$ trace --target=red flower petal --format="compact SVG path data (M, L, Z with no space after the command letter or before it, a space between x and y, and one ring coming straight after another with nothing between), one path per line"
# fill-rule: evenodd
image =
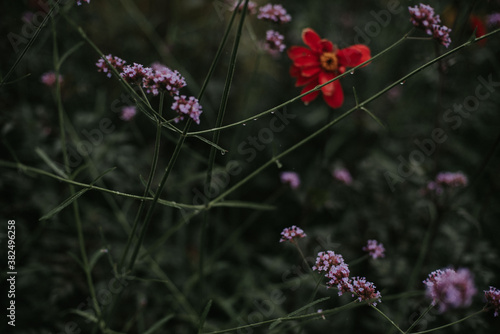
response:
M354 67L366 61L371 58L370 49L365 45L361 44L357 44L340 50L337 53L338 60L340 65L350 67Z
M327 95L323 94L323 98L326 103L332 108L336 109L342 106L344 100L344 96L342 88L339 81L335 81L332 83L334 86L333 94L331 95Z
M306 105L310 102L314 100L318 96L319 92L319 90L318 90L302 97L301 99ZM316 82L312 82L302 89L301 94L305 93L315 88L317 84Z
M301 46L291 46L287 51L287 53L289 57L292 61L299 57L307 56L311 56L315 54L309 49L305 47Z
M319 84L323 84L330 80L334 79L337 75L336 73L328 72L321 72L318 77ZM335 87L334 83L336 82L331 82L321 88L322 93L329 96L333 94L334 94Z
M321 52L321 47L322 47L321 43L321 39L320 37L313 29L309 28L305 28L302 32L302 38L305 44L310 47L313 51L317 52Z
M294 60L294 65L300 67L307 67L314 66L319 67L320 63L318 57L316 56L302 56L304 57L299 57Z
M301 75L305 77L311 77L316 75L317 74L321 72L321 68L318 66L314 66L316 67L310 67L302 68L301 71Z
M303 86L312 82L313 81L317 82L317 76L308 76L310 77L304 76L300 76L299 78L298 76L295 86L300 87L298 86Z

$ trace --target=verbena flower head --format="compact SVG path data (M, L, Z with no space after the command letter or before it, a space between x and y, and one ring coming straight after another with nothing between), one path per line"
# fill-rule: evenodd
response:
M351 281L349 280L350 272L347 263L341 263L338 265L334 265L329 268L329 270L325 276L330 279L327 283L327 287L337 287L339 291L339 295L341 295L345 292L349 291L352 287Z
M287 23L291 21L291 17L285 10L282 5L278 4L274 5L270 3L259 8L259 13L257 17L259 19L268 20L277 23Z
M49 87L53 87L56 83L56 73L52 71L44 73L39 80L44 84ZM62 84L63 80L63 76L59 74L58 79L59 79L59 83Z
M141 84L145 78L153 75L153 68L145 67L141 64L133 63L133 65L128 65L124 66L120 74L123 79L127 82L131 84Z
M331 267L333 266L337 266L345 263L343 258L341 254L337 254L333 251L327 250L329 251L324 252L324 251L318 253L317 256L315 264L312 268L313 271L324 272L328 273Z
M257 12L257 4L253 1L248 1L247 9L247 13L252 14L256 14ZM232 8L232 12L233 11L237 9L239 12L243 11L244 5L244 0L238 7L238 0L233 0Z
M286 228L281 232L281 236L282 236L279 242L283 242L288 241L292 242L296 239L303 238L307 236L302 229L294 225L292 227Z
M270 53L272 55L277 55L277 54L282 52L285 50L286 46L283 42L285 37L278 32L273 30L268 30L266 33L266 40L264 44L264 49Z
M456 271L449 268L442 270L437 270L431 273L427 279L423 282L426 286L426 293L428 297L432 299L432 305L439 305L439 311L443 312L451 308L465 307L470 305L472 302L472 297L476 294L477 290L476 290L471 272L468 269L462 268Z
M124 67L126 63L127 62L118 57L109 54L104 57L108 60L108 61L118 72L122 72ZM98 72L102 72L107 74L108 77L111 78L112 74L110 69L107 63L104 59L100 58L97 62L96 65L98 68Z
M178 95L180 88L186 86L186 82L184 77L176 70L172 70L166 66L156 63L150 72L144 77L143 82L143 86L146 90L146 92L154 95L158 95L162 91L166 91L170 93L170 95Z
M441 172L436 176L435 181L437 184L450 187L463 187L467 186L468 182L468 178L461 172Z
M451 43L451 39L449 35L451 31L451 29L445 26L442 26L440 16L435 14L434 9L429 5L420 4L420 5L413 7L408 7L410 15L410 20L412 24L416 27L424 30L427 35L431 36L435 39L441 44L448 48Z
M288 171L284 172L283 171L280 175L281 182L285 184L287 184L293 189L297 189L300 185L300 179L298 174L294 172Z
M451 43L451 39L449 35L451 33L451 29L445 26L436 25L432 25L432 36L441 44L447 48L448 48Z
M368 252L370 256L374 259L381 258L385 257L385 249L382 243L379 243L375 240L368 240L367 245L362 248L364 251Z
M179 116L174 119L176 123L184 119L185 115L191 118L198 124L200 124L200 115L202 112L202 107L199 103L198 99L192 96L188 98L184 95L180 96L174 96L174 102L172 105L171 109L177 112Z
M120 118L125 121L129 121L133 118L134 118L137 112L137 110L135 106L126 106L121 109L121 113Z
M418 6L412 7L408 7L410 14L410 21L415 27L423 29L428 35L433 35L433 30L432 25L439 25L441 22L440 16L435 14L434 9L429 5L419 4Z
M494 312L494 316L496 317L499 315L500 309L500 290L494 287L490 286L490 290L484 290L485 296L486 301L488 305L492 307Z
M82 5L82 2L84 2L88 4L90 3L90 0L77 0L77 4L78 6Z
M348 170L344 168L336 168L333 172L332 174L335 179L347 185L349 185L353 182L352 177Z
M374 306L378 305L376 301L381 302L381 296L380 292L376 290L376 286L371 282L367 281L365 277L355 277L351 279L352 288L351 292L353 297L357 297L357 301L370 301L369 303Z
M366 61L371 57L370 50L366 45L358 44L343 49L339 49L331 42L325 39L321 39L317 33L309 27L302 31L302 38L304 42L308 47L298 46L293 46L288 49L288 56L292 60L293 64L290 69L290 73L292 77L296 78L296 86L305 86L300 93L305 93L310 91L317 86L335 78L339 75L345 72L347 67L354 67ZM338 108L342 106L344 100L344 96L340 82L336 80L322 87L320 91L315 91L302 97L302 101L307 104L315 99L321 91L323 98L328 105L333 108Z

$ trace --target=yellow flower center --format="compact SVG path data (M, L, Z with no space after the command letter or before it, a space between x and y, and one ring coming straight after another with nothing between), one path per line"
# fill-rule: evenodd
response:
M338 66L338 60L336 54L332 52L324 52L320 57L320 62L323 69L327 71L333 71L337 70Z

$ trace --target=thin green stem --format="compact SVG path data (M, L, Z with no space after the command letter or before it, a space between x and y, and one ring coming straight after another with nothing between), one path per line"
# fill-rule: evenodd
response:
M276 161L300 147L346 117L359 108L363 108L367 104L378 98L391 89L412 76L442 59L481 39L494 33L500 32L500 28L479 38L473 39L438 57L422 65L413 71L388 86L380 91L344 113L318 130L278 155L272 158L222 194L215 198L209 203L209 207L225 198L229 194L233 192ZM371 59L354 68L355 69L371 61L382 54L387 52L403 41L408 34L401 39ZM310 93L310 91L280 105L258 115L259 116L267 113L289 103L302 96ZM234 126L232 125L243 123L242 121L224 127L213 129L211 130L216 130ZM320 85L315 88L321 87L324 85ZM343 75L334 78L337 79ZM333 80L328 81L332 82Z
M220 127L223 121L226 109L232 82L236 65L236 61L243 25L245 19L248 2L248 0L245 0L245 2L235 38L231 55L224 89L216 121L215 127ZM201 228L200 249L199 274L202 293L204 293L204 261L206 253L208 252L207 247L207 235L210 217L209 211L207 210L204 215L204 220ZM212 146L209 153L208 164L205 182L205 187L211 187L213 169L215 162L215 157L217 152L216 148ZM212 143L218 144L220 136L220 131L214 131L212 139ZM234 11L236 14L237 10Z
M391 319L383 312L375 306L370 304L370 306L380 314L394 326L400 333L405 334L405 332L399 328L400 327L396 325L392 319Z
M324 310L320 313L316 312L302 315L294 316L286 316L254 323L223 330L214 331L205 333L206 334L217 334L230 332L237 331L239 332L240 330L260 326L278 321L280 322L297 320L318 319L322 318L323 316L336 314L342 311L357 307L364 305L353 301L348 304L335 308L327 310Z
M434 306L433 304L430 304L428 308L421 314L417 320L415 320L405 332L405 334L410 333L411 330L427 315Z
M189 136L202 134L225 129L233 127L241 124L246 123L254 119L268 114L280 109L295 101L300 99L305 96L319 90L323 87L334 81L338 80L346 76L351 72L368 64L372 62L398 45L405 41L407 37L413 30L412 30L400 39L387 48L371 58L348 71L328 81L323 84L317 86L311 90L297 96L274 107L260 113L247 118L240 121L223 126L200 131L190 132L188 134Z
M70 175L69 158L67 152L67 145L65 132L64 109L61 94L61 83L59 78L60 72L59 54L57 40L57 34L54 21L51 18L53 42L53 58L55 70L55 95L57 107L60 132L61 149L63 154L64 163L64 167L67 174ZM85 242L82 225L79 212L79 207L76 199L72 204L75 222L78 238L79 247L87 283L95 311L100 323L100 321L102 314L99 304L97 301L96 294L91 274L91 271L85 247ZM69 187L71 196L75 194L75 189L70 183ZM101 328L106 328L103 323Z
M462 322L467 320L484 312L486 311L483 309L480 310L463 318L448 324L434 328L431 329L418 332L414 332L411 334L421 334L428 333L446 328Z
M134 265L137 258L138 253L144 240L145 234L151 220L154 209L157 203L166 183L180 152L186 137L186 134L192 122L192 118L189 118L185 126L184 130L182 134L179 138L172 156L169 161L154 197L150 206L146 214L141 232L130 262L127 270L132 270Z
M155 143L155 147L153 155L153 159L150 171L144 192L144 197L146 197L149 193L152 181L156 172L158 161L160 149L160 143L161 139L162 127L159 119L157 119L157 125ZM132 230L129 235L127 243L119 264L119 269L122 268L132 242L135 236L136 231L139 224L140 217L142 217L142 213L144 208L144 200L141 200L138 211L135 217ZM164 93L160 94L159 110L159 114L162 115L164 97Z

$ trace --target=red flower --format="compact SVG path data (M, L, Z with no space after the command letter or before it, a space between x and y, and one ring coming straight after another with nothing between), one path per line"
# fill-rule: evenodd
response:
M288 51L288 56L294 62L290 69L290 75L296 79L296 86L305 86L301 93L308 92L317 86L335 78L346 71L346 67L354 67L371 58L370 50L366 45L358 44L340 50L331 42L325 39L321 39L317 33L310 28L305 28L302 33L302 38L304 42L309 48L301 46L292 46ZM331 108L338 108L343 104L344 96L340 82L336 80L322 87L321 90L325 101ZM319 95L319 90L302 97L302 101L307 104L315 99Z

